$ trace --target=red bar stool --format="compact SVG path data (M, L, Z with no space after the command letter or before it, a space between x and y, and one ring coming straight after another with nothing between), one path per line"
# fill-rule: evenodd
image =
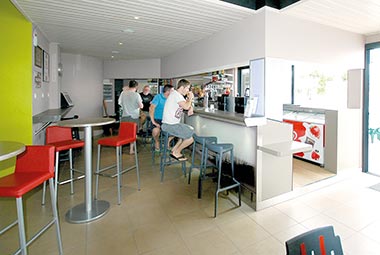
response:
M51 126L46 129L46 139L45 143L48 145L51 145L55 147L55 184L55 196L57 200L57 196L58 184L61 185L70 182L71 188L71 195L74 191L73 181L84 177L83 172L73 169L72 153L72 149L79 148L84 148L84 141L78 140L73 140L71 128L67 127ZM60 152L69 150L70 175L70 178L63 181L59 181L59 156ZM44 183L43 190L42 204L45 204L45 199L46 183ZM73 172L75 171L81 173L81 176L74 178Z
M59 254L63 254L59 222L54 188L54 146L26 146L26 151L18 156L16 162L15 172L7 176L0 178L0 197L12 197L16 198L16 202L18 219L14 222L0 231L0 235L4 233L18 223L19 235L20 249L14 254L27 254L27 246L29 245L45 231L54 224L56 225L56 232L58 244ZM49 182L53 216L52 220L33 236L30 240L26 240L24 220L22 196L48 180Z
M98 191L99 175L112 178L117 177L118 197L118 204L120 204L121 198L120 190L121 184L121 175L124 173L136 168L138 185L138 190L140 190L140 185L139 168L136 142L137 124L132 122L121 122L120 124L118 136L114 136L100 139L98 141L98 151L96 175L96 183L95 200L98 196ZM116 164L100 169L100 160L101 146L107 146L116 148ZM133 144L135 153L135 165L129 167L123 170L122 169L122 145ZM103 172L116 167L117 170L115 174L108 174Z

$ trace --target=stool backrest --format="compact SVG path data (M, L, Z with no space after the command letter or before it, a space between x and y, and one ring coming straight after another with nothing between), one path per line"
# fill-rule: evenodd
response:
M51 177L55 176L54 175L54 162L55 150L54 146L38 145L32 145L30 146L26 146L26 150L21 154L17 156L15 171L17 173L24 172L47 172L51 173Z
M118 137L122 139L125 139L136 138L137 130L137 124L133 122L120 122L119 133Z
M73 140L72 135L72 131L70 127L51 126L46 129L46 138L45 143L48 144L62 141L66 141Z
M301 234L287 241L286 242L286 247L287 255L309 255L313 254L317 255L328 255L332 254L339 255L343 255L343 252L339 235L335 237L334 231L332 226L327 226L308 231L308 232Z

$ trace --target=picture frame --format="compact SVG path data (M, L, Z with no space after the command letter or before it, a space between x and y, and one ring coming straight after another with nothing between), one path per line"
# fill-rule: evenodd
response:
M43 81L45 82L49 82L50 80L50 69L49 67L50 63L49 54L45 51L43 51Z
M40 67L42 67L43 55L43 51L41 47L37 46L35 46L34 51L35 55L34 53L34 62L35 66L42 68Z

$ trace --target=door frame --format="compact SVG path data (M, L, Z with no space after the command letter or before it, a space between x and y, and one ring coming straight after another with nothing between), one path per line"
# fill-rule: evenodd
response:
M365 45L365 67L364 72L363 105L363 143L362 168L362 172L368 173L369 172L368 165L368 141L369 116L369 62L369 54L370 50L378 48L380 48L380 42L376 42L374 43L370 43Z

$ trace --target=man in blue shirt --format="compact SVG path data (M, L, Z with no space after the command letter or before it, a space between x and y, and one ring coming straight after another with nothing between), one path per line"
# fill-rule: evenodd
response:
M153 127L152 134L153 138L155 142L155 150L158 152L160 149L159 137L160 133L160 127L162 123L163 113L164 108L166 100L167 99L169 95L173 90L174 89L172 85L165 85L163 89L163 92L154 96L153 100L151 101L149 109L149 113Z

